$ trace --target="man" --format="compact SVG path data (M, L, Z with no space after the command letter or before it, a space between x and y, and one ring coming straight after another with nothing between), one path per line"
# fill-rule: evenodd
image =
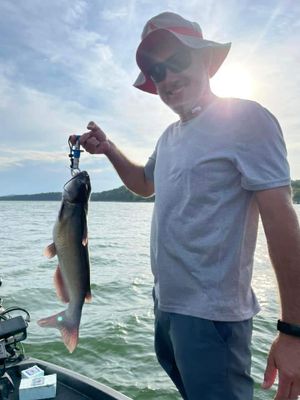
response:
M189 400L249 400L253 398L253 381L250 377L252 318L260 310L251 286L252 266L257 232L258 216L260 212L268 243L271 259L278 279L282 308L281 322L278 327L281 331L271 347L263 387L270 388L279 372L279 385L275 400L297 399L300 392L300 336L300 268L300 236L299 225L291 202L290 179L285 146L280 127L274 116L257 103L245 100L217 98L210 90L209 80L216 72L226 57L231 44L221 44L203 39L200 26L173 13L165 12L147 21L137 53L137 62L141 72L135 84L137 88L157 95L180 117L179 121L169 126L160 138L153 153L145 167L136 165L127 159L94 122L88 124L89 132L82 135L80 142L87 151L93 154L105 154L112 163L126 186L132 191L142 196L156 195L151 234L151 263L154 276L155 322L155 348L158 359L177 387L182 397Z

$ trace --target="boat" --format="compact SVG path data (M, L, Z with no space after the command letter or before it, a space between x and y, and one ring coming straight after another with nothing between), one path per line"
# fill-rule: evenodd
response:
M0 400L19 400L20 384L22 378L22 382L27 371L40 371L45 378L56 374L56 394L50 398L58 400L131 400L130 398L107 386L78 373L49 362L26 356L21 342L27 338L27 328L30 318L28 311L20 307L12 307L4 309L0 297ZM43 377L39 383L36 377L37 383L32 383L32 387L38 387L43 381ZM38 396L33 398L38 400ZM21 315L14 316L16 313ZM46 397L39 397L40 399Z

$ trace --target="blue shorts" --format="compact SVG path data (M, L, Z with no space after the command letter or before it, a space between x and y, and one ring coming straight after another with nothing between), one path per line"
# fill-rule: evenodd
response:
M174 313L162 312L155 306L155 350L159 362L175 384L183 399L188 400L253 400L253 380L250 375L251 363L251 355L252 319L239 322L218 322Z

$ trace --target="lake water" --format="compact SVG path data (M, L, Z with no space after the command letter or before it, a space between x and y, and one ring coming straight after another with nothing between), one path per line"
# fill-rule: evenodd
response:
M153 349L153 316L151 292L152 288L152 277L149 264L149 232L153 203L90 203L89 218L89 246L91 263L92 303L84 305L81 325L79 345L73 354L69 354L63 345L58 330L40 328L36 322L40 318L48 316L63 310L64 306L57 300L53 284L53 274L56 267L56 259L48 260L43 255L43 250L51 241L52 230L59 208L59 202L0 202L1 211L0 216L1 227L0 236L0 272L3 282L0 293L6 307L16 305L26 308L31 313L31 322L28 329L28 337L25 343L26 354L70 368L118 390L135 400L175 400L179 398L170 380L157 363ZM276 333L276 323L278 315L278 299L276 281L267 253L265 238L260 226L254 269L253 286L263 310L254 320L252 374L255 380L255 400L271 400L274 396L275 391L262 391L260 388L269 347ZM295 205L296 211L300 217L300 205Z

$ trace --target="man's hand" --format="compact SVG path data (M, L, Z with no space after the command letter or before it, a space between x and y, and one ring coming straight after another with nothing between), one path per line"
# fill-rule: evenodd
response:
M89 131L80 136L80 144L85 150L91 154L105 154L111 149L111 144L108 140L104 132L92 121L86 126ZM77 136L73 135L69 138L72 144L75 144Z
M124 184L128 189L137 194L144 197L148 197L154 195L154 183L146 178L144 170L144 166L133 163L118 149L116 145L109 140L99 126L98 126L93 122L91 122L86 126L89 131L80 136L80 145L88 152L92 154L105 154L116 170ZM76 143L76 136L73 135L68 138L73 145Z
M269 389L274 383L278 371L278 390L274 400L296 400L300 394L300 338L290 336L280 333L273 343L269 354L268 361L264 377L264 381L262 387L265 389Z

